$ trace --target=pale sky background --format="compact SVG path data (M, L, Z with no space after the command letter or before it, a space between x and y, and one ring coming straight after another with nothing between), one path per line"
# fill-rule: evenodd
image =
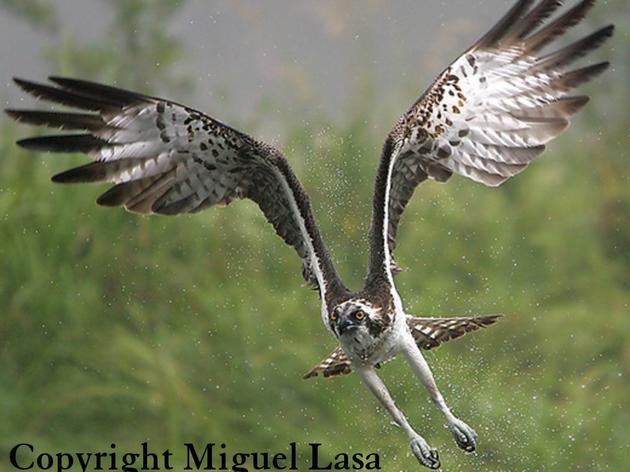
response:
M240 91L246 103L263 96L276 96L284 91L273 82L286 81L298 90L292 92L321 97L329 106L334 105L353 82L353 54L361 54L364 47L368 49L370 57L360 59L372 62L374 71L385 83L418 71L418 66L425 64L433 76L445 65L441 51L456 53L486 29L512 2L503 0L456 1L399 1L391 2L367 0L349 1L289 1L285 0L247 1L210 1L192 0L187 2L171 24L165 25L171 33L182 38L189 54L185 65L197 83L199 92L212 95L212 88L227 84ZM35 31L25 23L0 11L0 55L3 65L0 77L4 86L12 88L9 80L13 74L30 77L46 77L50 67L41 57L40 50L51 38ZM59 20L65 35L86 41L105 37L112 19L111 12L104 0L57 0ZM435 41L448 36L445 23L457 34L445 44L435 47Z
M438 73L465 48L481 35L513 4L513 0L395 0L321 0L315 1L189 0L165 29L183 40L187 56L177 64L190 78L194 88L183 96L181 91L159 90L160 94L191 105L238 125L240 120L247 120L262 99L269 98L275 109L269 111L271 127L262 131L274 135L273 123L300 116L298 110L321 111L342 120L352 105L353 88L361 85L367 75L376 88L378 103L373 104L380 110L387 106L396 111L385 120L392 123L415 99ZM0 99L13 107L20 96L10 79L13 75L41 80L54 71L42 56L42 48L54 45L52 36L33 30L28 24L0 10ZM56 4L63 35L78 41L106 40L112 20L111 11L105 0L58 0ZM595 15L601 23L620 22L620 9L629 11L618 2L613 7L602 1L596 6ZM575 28L574 38L590 32L588 25ZM611 57L605 49L594 55L602 59ZM228 91L229 101L222 95Z

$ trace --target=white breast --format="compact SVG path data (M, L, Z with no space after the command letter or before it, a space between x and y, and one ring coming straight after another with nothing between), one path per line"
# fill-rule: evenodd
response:
M340 342L345 353L349 356L353 363L372 366L386 362L392 359L401 350L406 334L406 324L403 316L397 316L392 327L385 331L379 338L375 339L364 326L353 331L346 333L340 338ZM402 319L402 324L397 320Z

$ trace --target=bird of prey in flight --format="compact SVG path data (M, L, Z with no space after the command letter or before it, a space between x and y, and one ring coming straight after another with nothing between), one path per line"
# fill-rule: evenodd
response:
M473 429L453 414L438 389L421 351L496 321L496 316L461 318L420 318L408 315L395 286L396 265L393 256L400 219L417 186L428 179L446 183L455 173L494 188L525 169L569 124L569 118L586 104L589 98L571 91L606 70L608 62L574 67L574 62L601 45L614 32L611 24L569 45L553 48L553 42L585 17L595 0L583 0L561 11L562 0L519 0L493 28L449 65L400 119L385 139L375 181L370 232L369 266L362 290L352 292L339 276L318 229L307 195L282 152L195 109L164 99L81 80L52 76L48 85L16 79L18 87L38 98L80 110L76 112L7 109L12 118L25 123L83 132L30 138L17 142L22 147L38 151L87 153L92 162L55 175L51 180L61 183L107 182L115 184L96 199L99 205L124 208L137 213L168 215L192 213L243 198L254 200L280 237L299 254L305 280L319 292L323 324L338 341L340 346L305 376L346 374L354 370L407 436L413 453L422 465L434 469L441 467L437 451L411 426L374 369L400 353L443 414L458 446L468 453L476 449L477 436Z

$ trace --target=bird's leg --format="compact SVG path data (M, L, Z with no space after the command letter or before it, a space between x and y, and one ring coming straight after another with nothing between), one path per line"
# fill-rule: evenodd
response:
M449 429L453 435L458 446L466 452L474 452L476 445L477 435L473 429L452 414L437 386L430 368L416 343L411 339L405 346L402 352L413 371L417 377L424 385L433 401L443 413L447 421Z
M437 451L429 446L425 439L416 432L412 428L402 412L395 404L388 390L373 368L369 367L358 367L357 372L367 387L385 408L391 416L394 421L408 436L410 440L410 446L415 456L422 465L432 469L438 469L440 465L439 457Z

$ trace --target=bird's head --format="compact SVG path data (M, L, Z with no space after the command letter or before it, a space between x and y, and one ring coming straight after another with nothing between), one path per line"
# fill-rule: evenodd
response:
M371 334L381 330L382 322L381 309L375 306L366 300L353 298L338 304L329 312L329 325L334 334L339 338L346 334L349 334L355 331L369 331Z

